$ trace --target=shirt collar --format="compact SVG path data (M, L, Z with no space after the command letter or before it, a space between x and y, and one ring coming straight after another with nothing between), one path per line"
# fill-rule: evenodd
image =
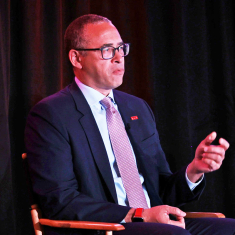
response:
M75 81L78 86L82 92L86 99L89 105L90 106L97 105L98 102L101 105L99 102L105 97L103 94L96 90L84 84L76 77L75 76ZM110 97L113 103L116 104L113 96L113 92L112 89L108 96L109 97Z

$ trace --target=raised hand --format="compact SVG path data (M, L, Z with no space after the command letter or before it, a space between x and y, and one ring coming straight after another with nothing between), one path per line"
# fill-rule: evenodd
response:
M211 144L215 139L217 135L216 132L213 132L207 136L199 145L196 150L194 159L189 165L187 169L187 174L190 181L195 182L200 179L201 176L205 173L211 172L219 169L220 168L225 157L225 151L229 148L229 144L225 139L221 138L219 140L219 145L211 145Z

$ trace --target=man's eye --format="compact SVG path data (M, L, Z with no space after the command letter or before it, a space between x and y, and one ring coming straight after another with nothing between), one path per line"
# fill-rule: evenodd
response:
M110 49L109 47L104 47L103 50L104 51L108 52Z

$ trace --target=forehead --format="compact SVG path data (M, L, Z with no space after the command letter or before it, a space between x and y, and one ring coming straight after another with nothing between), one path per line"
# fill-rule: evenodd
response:
M109 23L105 22L100 22L102 23L91 24L87 24L84 28L83 35L84 33L84 38L87 42L87 46L99 47L105 44L112 44L115 46L122 42L121 36L115 26Z

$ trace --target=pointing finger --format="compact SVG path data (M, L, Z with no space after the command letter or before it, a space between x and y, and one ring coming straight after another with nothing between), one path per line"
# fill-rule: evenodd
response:
M212 133L208 135L205 139L206 140L204 140L206 145L210 145L216 138L217 134L216 132L212 132Z

